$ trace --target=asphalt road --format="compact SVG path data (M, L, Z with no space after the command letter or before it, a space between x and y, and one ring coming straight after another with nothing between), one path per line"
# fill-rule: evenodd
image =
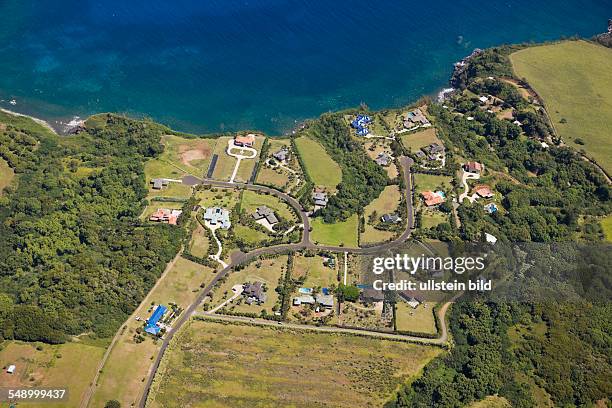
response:
M370 247L356 248L321 245L316 245L310 242L310 222L307 213L298 200L278 190L266 186L243 183L233 183L207 179L201 181L201 184L225 188L239 188L268 193L278 197L292 206L297 212L304 227L301 242L293 244L287 244L257 249L247 253L241 253L234 257L229 265L217 273L211 282L200 292L195 300L179 317L170 332L166 333L148 376L143 394L139 403L139 408L144 408L151 386L164 354L175 333L187 322L214 287L218 281L228 274L234 266L244 263L263 255L276 254L305 249L318 249L341 252L347 252L359 254L368 254L391 249L405 242L410 236L414 227L414 215L412 197L412 183L410 166L414 163L411 158L403 156L399 158L405 187L404 192L406 200L406 227L402 234L394 240ZM447 340L447 331L443 313L441 314L441 336L437 339L430 339L390 334L395 338L413 341L425 342L429 344L444 344ZM336 329L362 335L367 331L334 328ZM195 185L197 177L188 176L190 185ZM442 309L446 310L448 306L444 305Z

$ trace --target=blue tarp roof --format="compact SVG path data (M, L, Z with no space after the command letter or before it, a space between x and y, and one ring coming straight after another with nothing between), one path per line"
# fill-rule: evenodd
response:
M147 324L144 330L148 333L156 335L160 329L157 325L159 321L163 316L168 309L163 305L158 305L154 311L151 316L147 321Z

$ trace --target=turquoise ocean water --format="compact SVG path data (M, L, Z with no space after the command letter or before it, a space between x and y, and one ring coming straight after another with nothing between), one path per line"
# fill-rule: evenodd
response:
M587 37L603 31L612 13L612 0L516 0L496 1L466 0L421 2L406 0L354 1L334 0L200 0L127 0L57 0L50 2L0 0L0 106L54 121L104 111L116 111L149 116L182 131L199 132L256 128L276 135L290 129L297 120L315 116L325 111L355 106L363 101L373 108L401 105L445 87L454 63L475 48L505 43L549 40L576 34Z

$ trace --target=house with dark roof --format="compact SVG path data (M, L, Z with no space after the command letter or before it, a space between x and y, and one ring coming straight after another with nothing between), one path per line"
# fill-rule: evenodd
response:
M257 282L253 283L247 283L243 285L243 290L242 294L246 299L246 303L249 304L256 303L260 304L265 302L267 298L264 289L262 282Z
M430 123L421 110L418 108L406 114L406 118L403 123L404 128L411 130L411 129L415 129L419 127L427 127L432 125Z
M393 157L388 153L386 152L382 152L380 153L379 153L375 160L377 164L381 165L382 166L387 166L393 161Z
M380 302L384 300L384 293L382 290L378 290L373 288L366 288L361 291L360 296L360 301L363 303L375 303Z
M252 214L253 218L257 221L264 219L271 225L273 225L279 222L279 221L275 214L273 210L266 206L259 206L261 207L257 207L256 211Z
M316 303L323 307L327 309L329 309L333 308L334 304L334 300L333 295L331 295L317 294L315 297Z
M289 158L289 150L286 148L288 147L282 147L281 149L274 153L273 152L273 157L277 160L281 162L284 162L288 160Z

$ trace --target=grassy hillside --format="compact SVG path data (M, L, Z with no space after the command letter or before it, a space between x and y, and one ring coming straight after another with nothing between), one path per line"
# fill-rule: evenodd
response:
M527 48L510 55L510 58L517 76L526 79L544 100L554 126L565 142L578 149L583 149L601 165L608 173L612 173L612 148L610 128L612 121L612 49L607 48L583 41L569 41L556 44ZM574 141L582 138L583 145Z

